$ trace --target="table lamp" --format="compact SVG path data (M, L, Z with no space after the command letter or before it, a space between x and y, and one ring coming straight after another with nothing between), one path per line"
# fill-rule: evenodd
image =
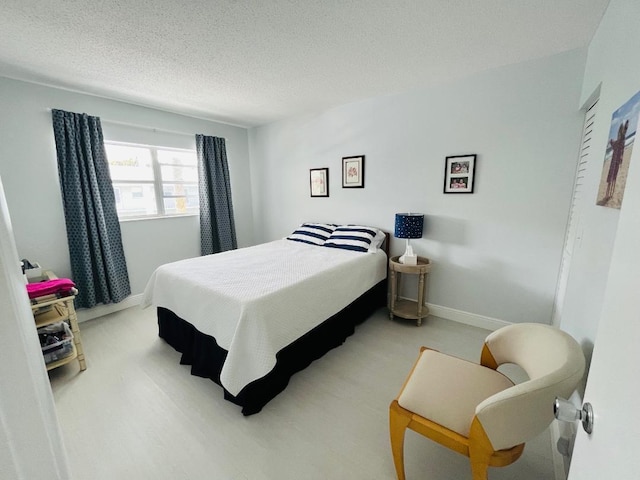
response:
M424 218L424 214L412 213L397 213L395 216L395 229L394 236L397 238L402 238L406 239L406 252L399 258L399 262L404 264L413 265L417 265L417 257L414 253L410 243L410 238L421 238L422 236Z

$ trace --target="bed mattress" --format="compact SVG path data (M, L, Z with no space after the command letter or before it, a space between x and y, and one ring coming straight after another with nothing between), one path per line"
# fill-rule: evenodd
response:
M277 363L276 355L280 350L340 311L386 277L386 255L383 251L363 253L317 246L286 240L279 240L255 246L162 265L152 274L144 293L142 305L166 308L187 321L200 332L215 338L219 346L228 352L220 376L220 383L231 395L237 395L245 386L269 373Z

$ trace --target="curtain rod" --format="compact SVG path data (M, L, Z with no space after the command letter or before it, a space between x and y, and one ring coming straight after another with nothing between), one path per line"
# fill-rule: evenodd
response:
M190 136L195 137L196 134L193 132L187 132L160 128L143 125L127 122L118 121L105 119L99 116L101 123L108 123L108 124L124 126L142 129L146 130L150 130L154 132L158 132L174 134L186 136ZM54 109L50 108L47 108L46 111L50 112Z

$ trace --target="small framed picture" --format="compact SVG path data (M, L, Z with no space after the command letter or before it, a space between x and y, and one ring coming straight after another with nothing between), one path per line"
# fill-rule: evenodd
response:
M319 168L315 169L310 169L310 197L329 197L329 185L328 181L329 169L327 168Z
M364 154L359 156L343 157L342 160L342 188L364 188L364 164L365 158Z
M451 156L446 157L445 165L444 188L444 193L473 193L474 189L474 176L476 159L476 155Z

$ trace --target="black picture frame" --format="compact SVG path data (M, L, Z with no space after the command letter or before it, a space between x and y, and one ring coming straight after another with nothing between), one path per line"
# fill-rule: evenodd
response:
M329 168L316 168L314 169L310 169L310 175L309 179L310 183L310 197L329 197Z
M443 193L474 193L475 177L475 171L477 155L473 154L465 155L447 156L445 162L445 169Z
M342 188L364 188L364 179L365 155L359 155L357 156L342 157Z

